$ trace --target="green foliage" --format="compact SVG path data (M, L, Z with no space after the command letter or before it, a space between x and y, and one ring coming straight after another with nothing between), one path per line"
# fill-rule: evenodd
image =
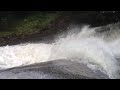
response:
M4 32L0 32L0 36L8 36L13 34L16 35L23 35L21 36L29 35L29 34L37 32L44 29L45 28L53 21L60 16L60 13L59 12L55 13L39 13L39 14L27 17L22 20L21 21L17 26L13 28L8 28L13 30L9 30Z

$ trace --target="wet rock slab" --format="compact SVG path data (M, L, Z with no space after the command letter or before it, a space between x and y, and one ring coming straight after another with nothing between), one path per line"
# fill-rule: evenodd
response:
M26 66L18 67L17 67L5 70L1 70L0 73L0 79L108 79L108 76L99 71L94 71L88 68L86 65L71 61L65 60L54 60L56 61L52 61L36 64Z

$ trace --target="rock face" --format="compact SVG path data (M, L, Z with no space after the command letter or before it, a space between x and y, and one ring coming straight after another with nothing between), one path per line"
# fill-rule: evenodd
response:
M64 60L54 60L56 61L52 61L36 64L27 66L11 68L12 69L2 70L0 72L0 79L108 79L108 76L99 71L93 71L87 67L87 66L76 62Z

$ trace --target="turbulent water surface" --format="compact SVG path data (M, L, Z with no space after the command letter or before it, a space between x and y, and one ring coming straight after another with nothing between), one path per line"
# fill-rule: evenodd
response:
M85 25L81 27L76 26L72 28L67 32L57 36L55 42L50 44L40 43L30 43L22 44L11 46L6 46L0 47L0 69L6 69L19 66L24 66L26 65L38 63L52 61L56 60L73 61L77 63L86 65L89 69L95 72L99 70L100 71L105 74L110 78L120 78L119 72L120 66L119 60L120 56L120 50L119 52L120 46L120 24L119 23L113 24L112 24L105 26L98 27L92 28L87 25ZM1 72L0 74L1 76Z

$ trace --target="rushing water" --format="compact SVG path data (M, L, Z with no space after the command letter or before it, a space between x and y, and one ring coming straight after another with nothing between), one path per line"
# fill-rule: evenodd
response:
M44 62L48 61L61 59L75 61L79 63L83 63L93 70L99 70L109 76L109 78L118 78L120 77L119 72L120 66L119 68L120 46L120 37L119 39L120 34L119 23L115 23L117 24L112 24L110 25L92 28L86 25L82 27L75 27L70 29L69 32L65 33L62 34L57 37L55 42L50 44L40 43L29 43L16 45L12 46L8 46L0 47L0 69L4 69L13 67L31 64L36 63Z

